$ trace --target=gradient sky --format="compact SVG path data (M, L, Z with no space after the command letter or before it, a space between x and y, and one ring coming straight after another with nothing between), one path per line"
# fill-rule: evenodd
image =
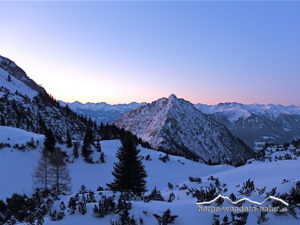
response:
M261 3L237 2L148 2L144 3L138 2L63 2L33 2L29 3L19 2L0 2L0 54L13 60L26 71L28 75L58 99L66 101L96 102L103 101L110 103L127 103L133 101L152 101L163 96L168 96L173 93L194 103L214 104L224 102L291 104L300 105L300 2L265 2Z

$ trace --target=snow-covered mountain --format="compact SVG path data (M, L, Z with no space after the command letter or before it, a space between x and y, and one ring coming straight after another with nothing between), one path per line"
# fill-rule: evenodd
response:
M202 113L189 102L178 98L173 94L168 98L162 98L149 104L142 106L135 110L126 113L115 121L115 125L131 132L144 141L148 142L151 146L157 149L162 149L176 154L199 158L206 162L216 163L221 162L231 163L236 165L241 163L253 156L253 152L241 141L232 135L225 126Z
M146 104L145 102L141 103L134 102L127 104L117 104L113 105L105 103L106 102L95 103L91 103L89 102L84 104L80 102L76 101L72 103L66 103L60 100L60 104L64 106L68 105L73 111L85 116L89 117L98 123L111 123L114 121L123 114L131 110L134 110L141 106Z
M68 132L75 138L81 138L87 127L94 129L92 121L90 122L79 116L68 108L67 107L63 107L40 86L28 77L25 72L12 61L4 57L0 56L0 125L10 126L20 128L37 133L44 133L46 129L51 129L59 140L64 140Z
M222 123L236 136L243 140L246 144L252 148L257 149L261 148L265 142L271 142L280 143L289 142L300 137L300 106L287 106L268 104L270 105L231 103L221 103L216 105L195 104L195 107L212 118ZM110 105L104 102L98 103L88 103L84 104L79 102L68 103L60 102L62 106L68 104L72 110L80 114L91 118L98 123L111 123L128 111L137 109L137 108L146 104L147 103L137 103Z
M274 142L278 143L289 142L294 139L298 139L300 136L300 106L287 106L268 104L270 105L252 104L248 105L237 103L221 103L217 105L206 105L200 104L194 105L201 111L209 115L213 118L222 123L235 135L247 143L250 147L255 147L255 144L263 143L267 141L270 142Z

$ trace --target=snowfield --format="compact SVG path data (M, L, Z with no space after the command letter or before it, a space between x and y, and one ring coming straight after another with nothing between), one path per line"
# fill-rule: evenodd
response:
M156 186L161 192L165 199L168 199L169 193L173 192L176 196L173 202L152 201L148 203L141 201L132 201L132 208L129 213L137 219L142 218L146 225L157 224L157 220L152 216L153 212L160 215L169 208L172 215L179 215L174 224L180 225L184 224L191 225L209 225L213 223L213 214L206 212L197 212L197 199L186 193L188 189L180 190L185 184L190 188L197 188L208 185L213 182L208 178L212 176L219 179L221 184L225 184L228 191L224 194L229 196L232 192L240 199L238 191L241 185L249 178L254 181L256 189L266 187L267 192L276 186L279 193L288 192L300 178L300 159L265 162L251 161L251 163L237 168L226 165L211 166L201 163L194 162L181 157L169 156L170 160L165 163L158 158L166 154L156 151L139 147L148 176L146 180L149 193ZM1 183L0 199L4 199L13 193L28 194L33 192L32 174L42 151L44 136L15 128L0 126L0 143L10 143L11 147L0 148L0 177ZM94 164L87 164L81 156L68 165L72 179L72 191L70 195L77 193L83 183L89 190L93 190L97 201L101 198L100 193L96 191L98 186L104 186L113 180L111 172L116 161L115 155L120 145L120 140L101 141L101 148L105 155L106 163ZM71 225L83 225L110 224L111 219L118 219L117 215L113 214L100 218L95 217L93 213L94 203L88 203L87 208L87 214L83 215L77 212L71 216L66 210L66 216L61 221L51 221L49 217L45 218L44 224ZM269 221L263 224L296 225L300 222L290 216L277 216L268 212ZM20 150L12 147L16 144L25 144L33 138L38 144L38 148ZM247 225L256 224L259 212L249 214ZM249 198L253 200L262 201L265 195L261 195L255 190ZM68 148L64 145L57 145L69 155L69 159L73 161L72 148ZM63 201L68 204L70 196L61 196L61 200L57 201L54 206L58 208L59 203ZM190 182L188 177L198 177L202 178L202 183ZM94 151L93 156L94 161L99 160L99 153ZM168 181L175 186L171 191L168 186ZM108 191L103 191L108 195L113 195ZM225 214L219 213L221 220ZM231 206L225 200L224 205ZM151 160L145 159L148 154ZM282 182L284 178L288 182Z

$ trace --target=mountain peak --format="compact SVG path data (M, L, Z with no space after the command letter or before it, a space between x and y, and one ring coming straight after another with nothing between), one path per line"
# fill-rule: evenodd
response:
M176 95L175 94L171 94L168 98L169 100L173 100L177 99Z
M243 143L236 138L220 123L210 118L195 108L193 104L183 99L178 99L173 93L168 99L162 98L144 106L126 113L115 121L115 125L131 132L136 135L144 141L149 143L153 147L157 149L162 149L171 153L182 155L187 157L198 158L206 162L218 163L223 162L231 162L235 164L241 163L253 156L252 151Z

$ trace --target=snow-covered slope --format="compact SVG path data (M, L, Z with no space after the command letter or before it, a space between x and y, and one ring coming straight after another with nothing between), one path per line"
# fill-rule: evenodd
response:
M197 212L197 199L190 194L193 189L207 188L215 185L217 178L221 187L223 195L228 196L233 192L238 199L246 196L238 193L246 179L250 179L255 183L255 188L248 198L257 201L263 201L267 193L275 186L278 193L288 193L299 179L300 159L266 162L251 160L251 163L237 168L226 165L211 166L201 163L194 162L181 157L169 156L169 161L164 163L159 158L163 153L139 147L143 158L143 163L148 174L147 183L148 193L156 186L166 200L171 192L175 193L175 198L172 202L162 201L132 201L132 208L129 213L136 219L142 218L144 225L158 224L153 214L162 215L167 209L171 210L172 215L178 215L175 221L175 225L189 224L187 225L212 224L214 215L219 215L221 221L226 214L230 219L231 213L217 212L213 214L209 212ZM10 147L0 148L0 174L1 186L0 199L4 199L15 192L20 194L24 193L28 195L32 192L32 181L31 177L41 153L44 137L36 134L13 128L1 126L0 131L0 141L13 145L15 141L20 140L19 144L28 142L32 138L40 143L35 150L27 148L23 151ZM105 164L88 164L80 157L73 162L68 164L72 179L72 191L69 196L59 196L60 199L55 201L51 209L60 211L59 205L63 200L67 207L71 195L75 195L83 184L90 190L94 191L97 202L101 199L103 195L112 196L112 191L96 191L98 186L104 187L113 180L111 172L116 159L115 155L120 145L119 139L112 141L101 141L102 151L105 155ZM64 210L65 216L61 221L51 221L48 213L44 219L44 225L63 225L67 224L78 225L86 224L90 225L103 224L110 224L112 219L118 219L118 214L110 214L102 218L97 218L93 212L95 203L87 203L87 212L84 216L76 210L75 214L71 214L68 208ZM265 224L279 225L283 224L294 225L299 224L299 220L297 220L290 215L278 216L271 212L266 215L269 220ZM259 212L249 212L247 225L257 224L257 220L260 214ZM63 145L59 145L69 156L72 161L72 149ZM201 182L192 182L189 177L201 178ZM226 200L220 207L233 206ZM100 153L94 152L92 158L97 159ZM270 206L273 201L268 201L263 206ZM264 193L260 194L258 189L262 189L266 187ZM284 150L280 145L279 150L284 154ZM290 146L289 151L296 147ZM148 154L150 159L145 160ZM209 206L217 206L215 203ZM247 202L242 204L246 206ZM168 185L168 181L172 186Z
M82 117L79 116L68 108L60 106L58 102L45 91L45 89L38 85L26 75L26 73L12 61L4 57L0 56L0 125L12 126L15 127L38 133L45 133L45 129L52 129L55 135L62 140L66 139L66 135L68 132L75 137L81 137L88 127L94 130L94 126Z
M157 149L161 148L170 152L187 156L191 155L198 157L206 162L218 163L223 162L231 163L235 165L239 164L253 156L252 152L246 145L236 138L221 124L210 118L198 110L189 102L182 99L178 99L174 94L167 98L162 98L149 104L140 107L136 110L128 112L114 122L117 126L131 132Z
M293 105L289 106L275 105L271 104L267 105L254 104L246 105L238 103L221 103L217 105L207 105L199 104L195 105L199 110L222 123L235 135L244 141L250 146L254 148L257 143L269 141L268 142L282 143L287 142L300 138L300 106L295 106Z
M12 76L6 71L4 69L0 68L0 82L1 88L0 86L1 91L0 93L0 97L3 97L5 93L5 89L7 89L12 93L16 93L16 91L23 95L25 95L32 99L38 94L37 92L26 85L20 80ZM10 79L9 77L10 75Z
M46 91L40 86L36 84L33 80L29 78L25 72L11 60L0 55L0 68L1 86L8 88L11 93L14 93L16 90L23 95L25 95L31 98L37 95L37 93L45 93ZM12 82L9 82L10 79L7 78L10 76Z
M1 186L0 200L8 197L13 193L29 193L33 190L32 175L43 148L44 136L22 130L22 129L0 126L0 143L9 143L11 147L6 147L0 150L0 180L7 180ZM217 172L227 170L232 167L227 165L210 166L201 163L197 163L178 156L170 156L170 160L167 165L158 158L166 154L156 151L147 149L140 146L141 154L144 158L149 154L150 160L142 160L148 173L147 180L149 184L147 189L151 189L155 186L160 189L166 187L168 182L175 183L181 183L183 177L194 176L205 176L211 174L212 171ZM116 153L121 144L119 140L113 140L109 141L101 141L101 145L102 151L105 155L105 159L106 163L102 164L88 164L81 158L74 161L74 163L68 164L72 179L72 186L73 192L78 191L82 184L94 190L99 186L105 186L113 180L111 172L116 161ZM40 143L35 150L29 150L21 151L12 147L17 143L26 145L32 138ZM64 145L58 145L71 156L70 160L73 161L73 148L68 148ZM96 162L99 158L99 152L94 152L92 156ZM175 174L170 177L170 170Z

